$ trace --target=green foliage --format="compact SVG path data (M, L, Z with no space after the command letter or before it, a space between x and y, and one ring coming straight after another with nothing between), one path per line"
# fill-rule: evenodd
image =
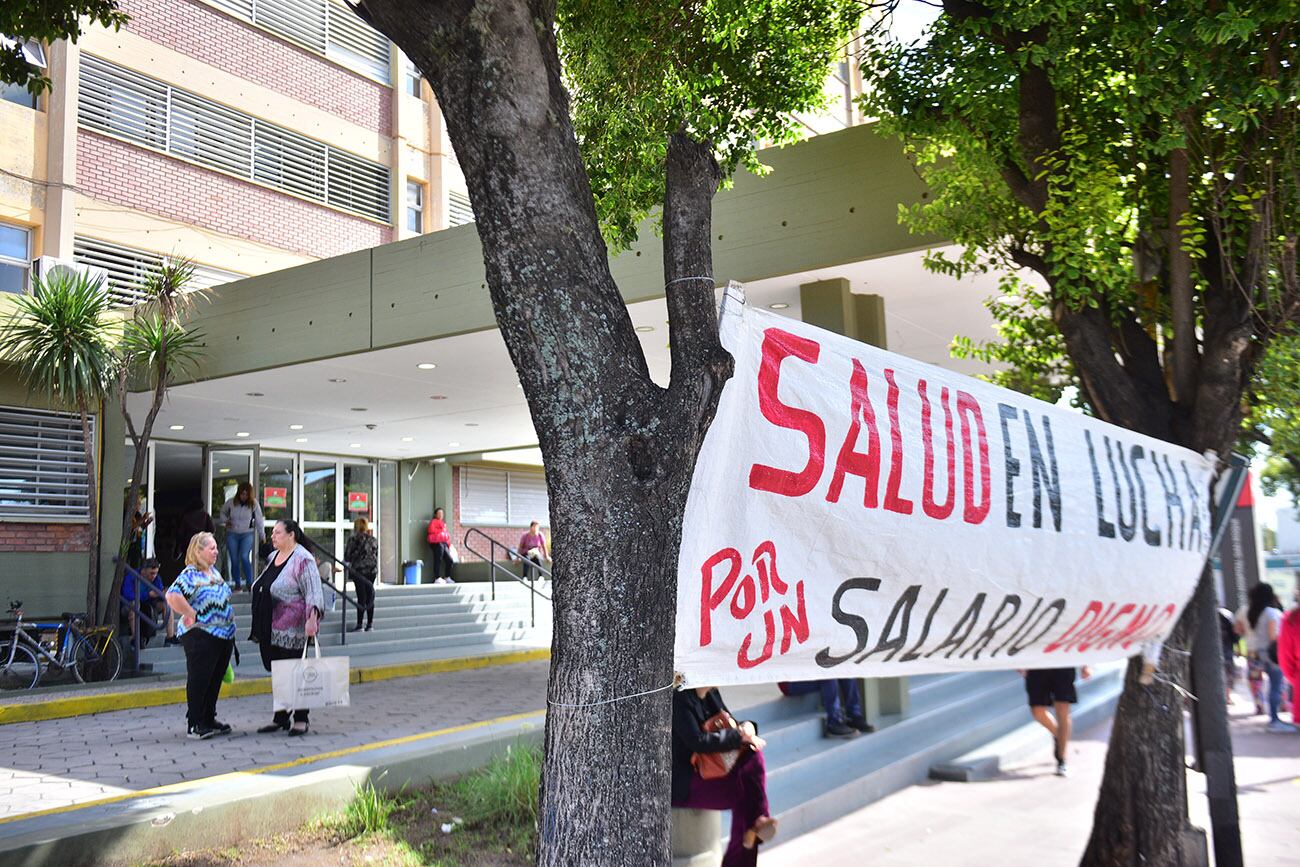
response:
M682 3L602 0L564 0L556 9L560 52L570 93L575 126L592 186L602 230L613 247L623 248L635 240L637 223L663 200L668 135L682 130L696 141L712 143L726 175L740 165L759 170L754 151L757 142L784 143L799 137L799 125L791 113L815 111L825 104L824 83L833 63L842 58L861 16L861 6L850 0L694 0Z
M34 281L32 293L14 297L14 308L0 333L9 356L17 361L23 382L32 391L84 412L93 413L110 389L118 364L111 338L109 298L103 290L100 279L56 267L47 279Z
M201 359L204 340L202 332L186 325L198 294L189 292L187 288L192 279L194 264L186 260L170 260L150 274L141 288L145 300L136 306L124 325L120 346L124 381L135 387L156 388L160 380L167 386L178 377L193 372Z
M489 823L534 827L537 818L540 781L543 759L542 750L536 745L519 743L498 754L482 769L459 780L453 788L454 795L465 804L467 821L478 824Z
M1030 391L1058 387L1076 377L1052 322L1061 309L1100 308L1117 324L1131 321L1163 350L1171 336L1168 225L1171 152L1185 148L1191 163L1190 209L1181 219L1183 249L1191 255L1199 327L1206 327L1205 294L1214 287L1244 294L1258 313L1262 331L1294 314L1285 309L1295 292L1294 252L1300 202L1300 167L1296 155L1300 98L1300 54L1294 34L1300 2L1265 0L1228 5L1204 0L1150 4L1133 0L1101 4L1077 0L949 4L923 40L904 45L875 30L863 55L867 113L881 117L883 130L900 135L933 195L901 213L908 227L952 239L962 252L931 260L931 268L958 276L990 269L1036 271L1042 281L1008 281L993 309L1003 340L991 346L958 343L958 352L1020 367L1002 379ZM1121 338L1113 337L1117 354L1128 351Z
M379 792L368 780L363 786L358 787L354 796L339 819L337 825L338 832L347 839L370 834L386 833L393 830L390 821L393 813L401 807L400 802Z
M1273 342L1261 363L1252 384L1251 415L1248 420L1255 433L1267 441L1268 457L1260 480L1265 493L1271 495L1284 491L1291 494L1296 503L1300 503L1300 411L1300 334L1292 333Z
M0 6L0 34L13 40L12 44L0 43L0 80L26 87L33 93L39 93L50 88L50 82L40 69L27 63L21 52L22 43L30 39L48 43L63 39L77 40L86 24L100 24L118 29L129 21L127 15L119 10L115 0L5 0Z

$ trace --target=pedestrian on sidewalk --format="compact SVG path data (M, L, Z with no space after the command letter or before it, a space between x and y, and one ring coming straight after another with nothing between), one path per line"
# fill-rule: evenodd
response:
M234 496L225 502L219 513L219 522L226 532L226 546L230 563L231 581L235 590L240 590L241 582L245 588L251 588L253 577L253 556L255 536L261 533L263 525L263 516L250 482L245 481L239 485Z
M375 587L374 583L377 579L377 542L365 518L358 518L354 523L354 531L345 548L345 560L352 574L357 601L357 623L350 631L360 631L363 627L363 616L365 620L364 631L370 631L373 625L374 613Z
M778 821L771 816L766 791L766 770L761 750L766 746L752 721L735 723L716 688L702 687L685 689L674 693L672 731L672 807L731 811L730 839L722 861L722 867L752 867L757 863L757 846L774 838ZM725 776L705 780L695 767L694 754L734 754L734 763ZM726 725L718 730L705 731L705 723L723 713Z
M1293 725L1297 719L1296 702L1300 694L1300 590L1297 590L1295 600L1298 605L1285 614L1279 631L1278 646L1278 663L1291 687L1291 713Z
M860 733L871 733L876 729L866 721L861 698L861 691L857 679L848 678L800 682L779 682L778 687L784 695L794 696L820 692L825 716L823 735L828 738L854 738Z
M1237 632L1245 636L1247 649L1248 671L1257 714L1264 712L1263 702L1264 680L1268 681L1267 695L1269 720L1267 730L1272 733L1292 733L1296 731L1295 726L1281 720L1279 716L1284 683L1282 670L1279 664L1279 637L1283 618L1281 603L1271 585L1261 581L1248 590L1248 603L1237 612Z
M258 643L264 667L269 673L273 661L279 659L296 659L302 656L309 640L317 635L320 618L324 612L323 590L316 561L302 543L306 535L295 521L286 519L275 523L271 535L273 550L265 569L252 586L252 631L249 639ZM276 710L272 723L257 730L264 734L287 730L290 737L305 735L309 729L309 710L295 708L291 728L289 711Z
M444 516L444 510L440 507L435 509L434 516L428 525L427 534L427 539L432 551L433 561L434 584L454 583L453 568L454 562L451 550L451 537Z
M1071 705L1077 703L1076 671L1073 667L1022 671L1029 704L1033 718L1049 732L1053 741L1053 752L1056 765L1056 775L1064 777L1068 774L1067 758L1069 741L1072 733ZM1091 674L1089 666L1083 666L1080 674L1085 681Z
M185 654L187 674L187 736L192 739L205 739L232 731L230 726L215 719L215 707L234 646L235 624L230 601L230 589L216 568L219 551L215 536L203 531L193 536L186 551L185 566L166 594L167 603L180 618L178 631Z

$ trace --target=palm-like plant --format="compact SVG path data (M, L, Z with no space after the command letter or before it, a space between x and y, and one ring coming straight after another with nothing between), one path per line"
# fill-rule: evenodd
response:
M58 404L76 409L80 416L88 481L87 494L90 545L87 589L87 615L94 619L98 609L99 513L96 455L90 429L90 415L100 409L111 388L118 368L118 359L114 351L109 312L112 303L102 284L102 278L57 267L44 279L36 279L32 293L15 298L15 306L0 331L7 354L17 363L23 381L30 391Z
M135 452L132 479L144 479L148 444L169 387L178 375L192 372L202 355L203 335L187 326L198 293L187 290L194 273L193 263L187 260L169 260L149 276L142 289L146 298L124 323L119 349L118 385L122 415ZM109 599L117 599L125 572L125 547L130 541L136 502L133 484L128 490L123 516L122 542ZM130 390L148 390L152 396L150 406L138 427L129 410L126 396Z

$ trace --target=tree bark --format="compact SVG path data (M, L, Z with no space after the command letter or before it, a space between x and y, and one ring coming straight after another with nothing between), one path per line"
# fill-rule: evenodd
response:
M433 86L470 191L496 319L525 390L546 466L554 550L554 630L539 823L539 863L548 865L669 863L670 728L677 562L682 516L696 456L731 364L718 343L711 262L709 206L720 176L709 147L677 135L670 140L664 245L673 370L667 390L653 383L629 316L610 273L587 176L575 141L554 38L551 3L412 2L408 0L365 0L359 11L409 56Z
M1189 160L1186 148L1178 148L1170 153L1170 182L1168 216L1168 229L1169 285L1173 334L1173 351L1172 366L1175 401L1189 405L1195 398L1196 368L1196 318L1193 297L1191 255L1183 249L1183 233L1181 222L1190 211Z

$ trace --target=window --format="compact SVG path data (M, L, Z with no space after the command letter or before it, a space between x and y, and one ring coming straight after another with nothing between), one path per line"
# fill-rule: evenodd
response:
M540 471L510 470L468 466L460 468L460 523L467 525L482 525L527 527L531 521L536 520L544 524L548 522L549 506L544 473Z
M27 290L29 276L31 252L31 232L26 228L0 223L0 292L21 293Z
M449 225L456 226L474 222L474 216L471 203L467 194L452 190L448 194Z
M165 262L165 257L155 253L83 236L74 236L73 258L76 262L104 269L108 274L108 290L118 306L130 306L144 300L139 287ZM245 275L208 266L196 264L190 286L194 289L205 289L243 278Z
M47 65L43 46L35 40L27 40L19 46L18 41L10 37L0 36L0 48L19 48L23 58L29 65L38 69L45 69ZM6 101L32 109L38 109L38 97L25 87L6 82L0 81L0 100Z
M389 185L391 173L387 167L338 149L89 55L82 55L78 117L84 127L180 157L246 179L387 223L391 222Z
M422 96L421 82L422 78L420 71L409 59L402 55L403 81L403 89L409 95L418 98Z
M408 181L406 187L406 228L413 233L422 233L424 229L424 205L425 197L424 193L425 187L421 182Z
M338 0L221 0L207 0L210 4L242 19L254 23L380 83L390 84L390 44L384 36L372 28L343 3Z
M0 520L85 521L89 515L89 489L83 437L80 420L76 414L34 409L0 406ZM95 436L93 415L91 421L91 438Z

